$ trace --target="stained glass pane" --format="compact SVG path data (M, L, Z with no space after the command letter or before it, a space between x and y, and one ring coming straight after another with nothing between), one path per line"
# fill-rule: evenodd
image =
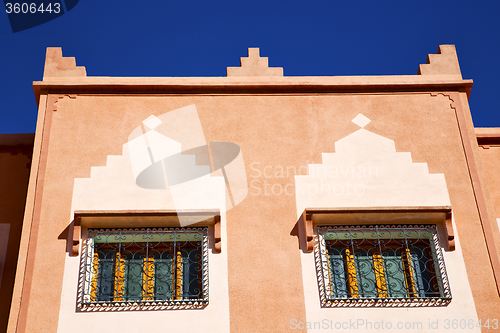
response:
M435 298L451 299L448 285L443 283L443 279L447 279L443 263L438 263L438 257L442 257L440 247L436 247L437 233L434 226L403 226L365 226L361 227L349 226L318 226L318 233L320 237L319 248L322 262L321 266L327 298L332 300L339 299L402 299Z
M207 272L203 254L207 244L207 228L189 228L191 229L149 230L103 230L89 229L88 238L93 246L92 251L87 251L88 281L85 290L84 299L93 302L135 302L160 301L206 300L206 276Z

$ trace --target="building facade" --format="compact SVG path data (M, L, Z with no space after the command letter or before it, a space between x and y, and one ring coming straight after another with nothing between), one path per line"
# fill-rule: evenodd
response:
M0 331L6 331L9 315L15 276L23 219L32 155L34 134L0 134L0 193L1 197L0 204Z
M500 129L474 129L468 103L472 80L463 80L454 46L444 44L419 67L418 76L284 77L282 68L271 68L256 48L251 48L239 67L228 67L226 77L182 78L145 78L89 77L73 58L62 57L61 48L48 48L43 81L33 82L39 112L9 320L8 332L122 332L126 331L195 332L390 331L424 332L440 330L475 332L497 329L500 312L500 236L497 218L500 214Z

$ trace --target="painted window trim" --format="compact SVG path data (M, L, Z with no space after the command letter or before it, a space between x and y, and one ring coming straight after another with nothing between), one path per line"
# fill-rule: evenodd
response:
M435 206L433 207L358 207L320 208L306 208L303 212L299 220L300 235L301 241L305 246L305 252L312 253L315 245L313 225L340 225L351 224L355 225L372 224L435 224L445 236L441 240L441 246L447 251L455 251L455 242L452 221L452 211L450 206Z
M81 270L79 279L78 306L81 311L112 311L135 310L184 309L201 309L207 306L209 293L208 280L208 227L198 227L172 228L120 228L116 229L102 228L84 229L85 235L82 240L83 246L81 260ZM127 255L130 250L129 244L123 248L123 252L117 248L117 253L110 258L112 270L111 276L112 292L107 296L102 294L103 299L99 299L98 292L98 273L103 267L95 250L96 244L103 244L104 246L121 243L128 238L132 245L136 247L136 237L147 234L146 241L139 241L143 243L153 241L154 245L151 249L162 243L177 242L177 233L180 237L187 233L186 237L190 238L202 235L198 249L199 254L195 256L201 266L197 280L200 285L197 298L186 297L182 281L178 280L179 273L184 274L184 269L175 256L181 256L182 246L178 248L174 246L173 251L171 276L172 282L169 288L175 288L171 298L153 299L154 291L149 289L155 288L156 279L151 277L149 268L155 267L149 255L144 258L142 273L137 276L141 281L141 295L126 295L125 286L129 281L127 277L128 265L132 264L126 262L126 256L131 256L132 262L138 253L132 252ZM104 239L100 236L100 242L94 238L96 235L104 235ZM139 246L138 251L144 251L143 246ZM137 262L131 269L138 269ZM107 238L114 235L119 237ZM150 278L145 278L146 273ZM113 250L105 252L112 253Z
M179 215L186 219L192 218L195 222L189 226L213 226L214 249L213 253L221 253L222 244L221 233L221 217L220 210L216 209L207 209L205 210L78 210L74 212L74 218L68 227L68 250L70 256L78 256L79 253L82 228L121 228L144 227L181 227L179 220Z
M358 306L447 306L451 301L452 297L436 225L415 225L393 225L375 224L377 225L318 225L318 246L315 252L319 259L321 276L318 280L322 304L327 307ZM414 263L415 256L409 263L407 258L412 256L409 249L415 247L422 248L427 254L424 266ZM400 272L394 270L394 263L400 263ZM421 276L413 271L414 267L420 267ZM397 289L397 285L404 285L404 289ZM387 274L383 271L390 268L391 273ZM335 270L331 265L338 261ZM429 283L434 280L438 281L436 285ZM330 250L336 251L332 258ZM424 275L430 274L427 278L427 284ZM396 289L390 290L389 285ZM389 284L390 279L394 280Z

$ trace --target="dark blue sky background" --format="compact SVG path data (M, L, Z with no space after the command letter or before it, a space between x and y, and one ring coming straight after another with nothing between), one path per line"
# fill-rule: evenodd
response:
M463 78L475 80L469 101L475 125L479 127L500 126L500 111L497 104L497 94L500 89L500 1L494 1L311 1L200 1L184 0L114 1L80 0L77 6L57 19L25 31L12 33L6 13L0 12L0 133L18 133L35 132L37 109L31 82L42 80L46 46L59 46L63 47L63 55L76 57L77 65L86 67L88 76L225 76L227 66L239 66L239 58L247 55L247 47L260 47L262 56L268 56L270 66L283 67L285 76L404 75L416 74L418 65L425 62L428 53L435 53L439 44L456 44Z

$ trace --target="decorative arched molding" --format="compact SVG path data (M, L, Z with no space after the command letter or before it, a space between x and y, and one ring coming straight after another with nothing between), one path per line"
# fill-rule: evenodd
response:
M363 129L371 120L360 114L352 121L362 128L335 143L335 153L322 153L322 164L309 164L309 175L295 175L297 212L305 239L306 251L311 252L314 245L314 224L344 224L348 223L359 224L435 224L439 226L443 237L442 246L447 250L454 250L455 246L451 215L451 205L444 174L430 174L426 163L413 163L409 152L396 152L394 141Z

